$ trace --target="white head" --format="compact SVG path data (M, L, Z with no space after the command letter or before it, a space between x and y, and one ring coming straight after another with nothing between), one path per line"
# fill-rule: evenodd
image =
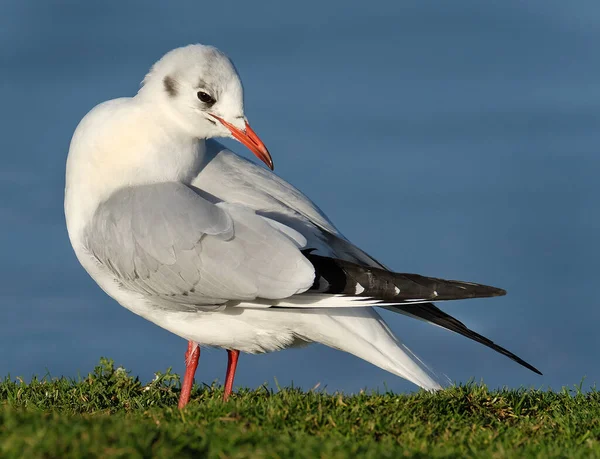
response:
M269 153L263 143L250 127L244 114L243 89L238 73L230 59L214 47L196 44L172 50L156 62L143 81L138 97L147 99L164 109L175 122L193 137L203 139L215 137L232 137L244 144L269 167L273 169L273 163Z

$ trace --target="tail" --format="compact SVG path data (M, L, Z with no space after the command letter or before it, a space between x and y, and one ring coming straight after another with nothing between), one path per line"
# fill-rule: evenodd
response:
M347 261L315 255L305 250L305 255L316 269L315 281L310 291L328 294L346 295L350 297L368 297L379 301L379 305L393 311L432 323L471 339L496 351L534 372L541 375L539 370L516 355L485 337L471 330L461 322L444 312L429 302L500 296L505 295L506 291L498 288L469 282L446 280L413 274L395 273L381 268L358 265ZM377 301L369 300L368 305L378 306Z
M354 355L415 384L428 391L436 391L442 387L435 374L407 347L395 336L381 317L372 307L350 308L329 309L325 315L323 309L314 310L306 309L296 312L307 319L304 326L294 330L304 340L319 342L333 348L347 352Z

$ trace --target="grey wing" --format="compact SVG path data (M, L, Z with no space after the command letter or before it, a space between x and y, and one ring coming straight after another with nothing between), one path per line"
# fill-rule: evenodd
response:
M90 253L127 288L140 293L161 304L193 308L200 305L216 305L232 300L252 300L257 298L280 299L305 291L313 284L314 268L299 250L303 239L291 229L279 227L244 207L224 203L214 204L199 196L195 191L181 183L162 183L120 189L100 205L85 230L85 244Z
M300 232L307 240L307 245L321 255L334 257L368 266L384 268L382 264L347 240L320 209L306 196L290 184L273 173L232 152L215 140L209 139L206 143L205 162L199 174L192 183L208 195L219 201L242 203L259 214L280 222Z

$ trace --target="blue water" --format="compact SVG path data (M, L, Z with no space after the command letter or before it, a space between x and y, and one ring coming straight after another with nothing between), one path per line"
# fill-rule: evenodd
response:
M274 156L278 174L308 193L351 240L396 270L488 283L508 289L508 297L441 305L470 326L522 356L544 372L542 378L479 345L435 327L386 312L391 328L432 367L456 381L483 380L492 386L559 386L600 382L600 307L597 289L600 273L599 216L600 122L600 4L596 1L371 1L349 6L347 1L257 2L130 2L62 2L5 0L0 6L0 192L0 248L0 375L85 375L102 356L110 356L148 381L155 370L182 370L185 342L123 309L101 291L78 264L67 239L62 208L65 160L72 132L83 115L100 101L134 94L148 67L169 49L196 41L216 45L232 57L245 83L247 116ZM319 346L241 359L237 384L255 386L267 382L353 391L365 388L412 390L412 385L350 355ZM207 383L224 377L225 351L203 351L197 378ZM250 155L243 147L228 142L242 154Z

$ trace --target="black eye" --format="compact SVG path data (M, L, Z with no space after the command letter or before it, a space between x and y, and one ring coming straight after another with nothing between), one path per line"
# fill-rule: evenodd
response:
M198 91L197 95L198 99L204 103L211 105L215 103L216 102L214 98L207 93L203 91Z

